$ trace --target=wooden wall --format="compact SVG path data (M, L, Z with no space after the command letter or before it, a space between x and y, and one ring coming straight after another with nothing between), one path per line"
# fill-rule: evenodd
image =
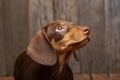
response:
M112 0L108 1L110 0L105 0L106 5L105 6L105 17L106 21L104 22L106 22L105 27L105 33L106 31L105 38L105 55L106 53L108 57L106 57L107 59L107 64L108 68L107 68L109 72L116 72L116 71L120 72L120 8L119 10L120 4L120 0Z
M27 9L28 5L27 0L0 0L0 76L3 76L12 75L13 72L13 68L14 62L17 56L25 49L26 49L26 47L29 41L29 34L28 17L28 13L27 15L28 11Z
M45 25L50 22L54 20L64 20L71 21L76 24L79 25L85 25L90 26L91 30L91 40L87 46L77 51L77 54L80 59L80 62L76 62L73 57L71 58L70 63L69 63L74 73L83 73L81 74L88 73L108 73L106 74L113 73L120 73L120 26L119 28L120 22L120 8L119 10L120 4L120 0L29 0L29 2L26 0L0 0L0 37L1 35L0 42L0 76L8 75L12 75L13 65L16 57L21 51L25 49L29 41L38 30Z

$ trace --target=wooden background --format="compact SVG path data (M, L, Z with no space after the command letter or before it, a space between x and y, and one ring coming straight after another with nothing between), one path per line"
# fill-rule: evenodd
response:
M71 21L76 24L79 25L85 25L90 26L91 30L91 40L89 44L85 47L78 51L77 52L78 57L80 58L80 62L76 62L73 57L71 58L70 63L69 63L74 73L81 74L90 73L88 74L97 73L103 73L107 74L112 73L120 73L120 8L120 0L0 0L0 76L5 76L12 75L13 73L13 67L16 57L24 50L25 50L29 42L35 33L37 31L42 27L48 23L54 20L64 20Z

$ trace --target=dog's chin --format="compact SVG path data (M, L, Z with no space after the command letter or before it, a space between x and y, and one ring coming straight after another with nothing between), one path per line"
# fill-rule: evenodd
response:
M72 46L76 48L74 49L78 49L84 47L90 40L90 38L88 37L84 37L86 38L83 38L79 41L71 45Z
M78 42L77 46L79 46L81 48L85 46L89 41L90 39L89 38L85 38L83 41L79 42Z

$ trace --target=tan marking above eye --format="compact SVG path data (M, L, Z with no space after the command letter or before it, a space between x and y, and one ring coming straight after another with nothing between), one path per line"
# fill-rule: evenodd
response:
M61 20L60 25L64 25L65 23L66 22L62 21Z

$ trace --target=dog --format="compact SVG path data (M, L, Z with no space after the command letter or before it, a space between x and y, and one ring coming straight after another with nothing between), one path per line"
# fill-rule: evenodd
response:
M14 70L14 76L15 80L73 80L73 74L68 64L69 59L72 54L73 53L80 48L81 48L86 45L89 41L90 32L90 28L85 26L77 26L75 25L71 22L66 21L62 21L58 20L50 23L38 31L33 38L28 46L27 50L20 54L15 63Z

